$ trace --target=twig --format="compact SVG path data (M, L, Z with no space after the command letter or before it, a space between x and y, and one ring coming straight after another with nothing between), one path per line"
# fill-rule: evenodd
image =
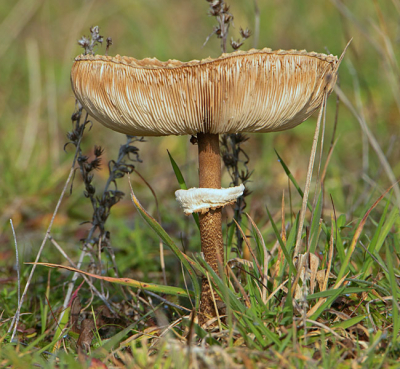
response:
M189 309L185 307L177 305L158 295L148 290L143 290L144 293L149 295L161 301L167 305L168 305L177 309L180 310L191 312L192 312L192 309Z
M20 272L18 248L16 236L15 231L13 224L12 219L10 219L10 224L12 229L15 247L16 257L17 281L18 280L17 286L18 292L17 291L18 304L18 308L15 316L16 316L15 320L16 320L13 332L11 338L11 342L13 341L16 331L19 320L20 313L20 309L19 309L21 297L20 292Z
M80 274L92 289L95 294L97 294L111 312L114 313L114 311L111 306L106 299L95 287L87 276L83 274ZM49 235L49 239L50 241L64 257L74 268L79 269L75 264L69 257L62 248L54 239L51 235Z
M71 297L74 286L74 284L80 274L76 272L75 272L71 280L68 285L68 289L64 299L63 307L60 314L59 321L60 323L62 319L65 311L68 306L70 298ZM86 244L85 244L81 252L76 268L79 269L81 268L81 265L86 254Z
M46 242L50 234L51 229L57 213L61 204L63 198L66 192L70 182L73 176L75 164L78 152L77 148L75 155L69 174L56 206L54 211L44 238L37 254L35 261L37 263L39 259L44 248ZM18 306L17 311L18 313L21 309L21 307L33 277L33 274L36 268L36 263L34 264L30 273ZM8 333L11 332L16 320L16 316L15 314L13 320L8 330ZM79 143L81 139L80 137Z
M47 230L44 238L38 252L32 268L30 273L22 295L18 305L17 312L14 316L11 324L7 332L10 333L14 326L14 332L17 326L17 314L19 315L24 299L26 295L32 279L35 269L45 245L47 240L50 235L50 232L56 216L60 207L63 198L66 192L70 182L74 175L75 167L80 148L80 143L82 139L82 135L80 135L77 141L76 149L74 157L69 174L59 198L54 211ZM84 128L83 126L82 131L83 135Z
M324 324L314 320L308 319L306 319L306 322L310 323L319 327L329 332L337 338L337 339L342 340L345 338L341 336L335 332L335 331ZM307 328L306 327L303 322L303 329ZM306 336L306 334L303 335ZM300 328L302 327L297 327Z

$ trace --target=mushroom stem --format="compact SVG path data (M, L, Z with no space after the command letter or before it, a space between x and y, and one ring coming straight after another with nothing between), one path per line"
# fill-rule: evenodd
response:
M199 214L200 225L201 247L205 260L219 276L219 263L223 266L224 253L223 248L222 225L222 208L218 208L214 210L210 209L207 213ZM199 159L199 188L221 188L221 162L219 146L219 134L199 133L197 136L198 141ZM213 298L210 286L206 277L203 277L202 282L200 305L199 323L202 324L206 322L208 317L216 316Z

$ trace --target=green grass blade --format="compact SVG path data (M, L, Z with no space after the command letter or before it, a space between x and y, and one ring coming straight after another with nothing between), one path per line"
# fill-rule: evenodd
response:
M386 222L384 224L380 233L377 241L374 250L369 250L371 253L380 251L383 244L390 232L391 232L392 228L396 222L399 218L399 209L398 207L394 207L389 215Z
M170 237L156 220L148 214L146 210L142 206L134 194L132 189L131 193L132 199L136 208L148 224L174 253L179 259L189 274L193 284L195 290L196 302L196 309L199 305L200 287L197 276L192 266L196 264L178 248Z
M326 310L329 309L329 308L336 299L337 297L341 295L346 288L347 287L341 287L341 288L329 291L334 293L332 295L332 296L325 301L310 318L312 320L317 320L320 315Z
M398 207L393 208L388 217L387 216L388 208L390 203L390 199L388 199L382 215L378 224L377 228L371 241L368 247L368 251L372 254L379 252L382 246L392 227L396 221L398 217ZM371 265L374 261L372 257L367 253L365 261L363 265L362 272L363 278L365 278Z
M327 298L337 294L337 290L335 289L332 289L320 292L305 296L308 301L317 299L322 298ZM342 295L359 294L363 292L367 292L371 290L364 287L345 287L345 288L341 293Z
M56 332L54 336L55 343L58 340L63 332L64 329L67 325L69 321L70 311L70 306L68 306L64 312L64 314L62 318L59 322L57 326Z
M304 195L304 193L293 176L289 169L285 163L276 150L274 150L278 158L279 163L280 163L284 170L286 174L298 192L301 197L302 199ZM312 211L312 207L310 203L308 201L307 203L307 207L308 207L310 211Z
M355 232L350 246L348 249L340 270L336 279L340 281L350 268L350 261L359 239L366 222L371 212L378 204L391 189L394 186L391 186L378 198L368 210L365 214L357 227Z
M52 268L59 268L68 270L89 276L96 279L103 280L108 282L146 290L157 293L161 293L169 295L173 295L185 297L189 297L187 292L185 289L178 287L162 285L151 283L143 282L128 278L119 278L106 276L102 276L80 270L73 267L56 264L48 263L25 263L28 264L33 264L40 265Z
M344 246L339 227L339 222L341 219L340 217L336 220L333 216L332 221L331 232L333 232L334 236L336 239L336 245L337 253L339 257L340 261L340 265L342 265L345 258L345 253Z
M179 167L168 150L167 150L170 160L172 166L176 177L180 186L181 189L186 190L188 189L185 181ZM200 229L199 219L199 215L196 213L192 213L194 219L196 223L198 228Z
M236 225L233 223L228 227L227 236L227 240L226 255L226 259L229 260L231 259L231 253L233 241L234 233Z
M188 189L182 174L177 164L168 150L167 150L169 157L172 166L176 177L180 186L180 188L185 190Z
M296 274L296 270L293 264L292 259L289 254L281 237L278 229L269 210L267 206L266 205L266 210L275 234L281 247L286 259L289 264L289 268L290 268L292 274L294 275Z
M292 228L286 241L286 248L288 255L291 255L293 249L294 249L295 245L298 227L299 217L299 213L298 213ZM288 262L286 258L285 258L284 262L284 266L280 268L276 285L280 285L282 283L286 268L286 266Z
M41 299L39 300L40 304L40 309L41 327L41 333L44 334L46 329L47 313L46 308L47 304L43 303L43 299Z
M369 251L373 254L375 250L375 249L379 252L380 248L379 246L377 248L378 241L381 237L380 238L381 231L386 220L386 218L388 210L390 203L391 196L387 199L385 207L380 220L376 231L372 240L368 248ZM396 206L392 211L391 214L392 216L395 212L397 213L398 211ZM384 240L380 239L382 243L380 245L381 246Z
M137 323L136 322L119 332L109 339L102 340L101 345L99 348L92 353L93 357L97 357L101 358L104 356L104 352L109 352L126 336L133 328L137 327Z
M262 235L259 229L249 214L246 213L247 218L250 223L252 227L252 231L253 237L256 242L258 255L258 258L261 262L262 259L263 261L266 256L267 249ZM260 265L264 263L260 262Z
M250 330L256 337L261 345L264 346L269 343L264 338L268 338L269 342L274 342L279 347L281 344L278 335L270 331L265 325L263 320L258 317L254 306L249 307L245 306L224 282L202 258L199 261L207 272L209 273L211 280L216 287L222 298L227 295L229 295L229 302L232 310L238 318L238 324L242 324L245 323L247 328L247 332ZM250 283L256 283L253 279Z
M330 328L334 329L336 328L347 329L357 324L363 320L365 319L365 315L360 315L358 316L357 316L341 322L332 324L330 327Z
M298 192L301 197L302 199L304 195L304 193L293 176L288 167L280 156L276 150L274 150L278 158L278 160L283 168L286 174ZM308 200L307 202L307 207L311 212L312 210L312 206ZM325 225L326 224L322 223L322 228L326 235L327 234L327 230Z
M395 344L397 340L400 325L399 316L399 309L397 297L398 295L398 286L396 282L396 279L393 266L392 255L389 249L389 245L386 245L386 258L388 273L388 278L390 282L391 291L392 297L392 307L393 305L392 312L393 326L392 339L392 343Z
M27 353L31 352L36 347L46 341L46 338L47 332L43 333L37 337L25 347L24 347L23 351ZM53 337L57 338L61 331L59 330L56 331L57 337L56 335ZM68 320L69 318L69 314L65 314L67 318L65 319Z
M315 253L316 248L320 234L322 223L320 224L321 217L322 211L322 190L319 194L318 200L313 214L313 217L310 230L310 253Z

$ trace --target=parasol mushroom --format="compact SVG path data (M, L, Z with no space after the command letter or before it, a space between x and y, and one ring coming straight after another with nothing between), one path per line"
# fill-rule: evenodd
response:
M76 58L71 71L72 88L78 100L91 115L108 128L125 134L141 136L197 135L199 158L199 187L203 189L221 189L221 163L219 147L219 134L246 132L274 132L293 128L308 118L322 103L325 96L331 92L336 81L340 60L335 56L295 50L286 51L282 50L274 51L270 49L252 50L247 52L239 51L213 59L195 60L188 62L173 60L162 62L155 59L137 60L131 57L91 55L81 55ZM219 274L218 263L223 263L223 245L221 216L222 206L235 200L244 191L242 187L233 192L201 190L186 194L178 191L176 197L182 200L186 213L200 211L201 248L206 262ZM210 287L206 278L203 278L200 307L200 321L204 323L207 316L216 316Z

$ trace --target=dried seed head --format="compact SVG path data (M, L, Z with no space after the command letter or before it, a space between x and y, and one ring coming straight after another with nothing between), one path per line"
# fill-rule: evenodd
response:
M236 41L231 38L231 45L234 50L236 50L240 48L243 44L244 43L239 40Z
M250 37L251 36L251 32L247 27L244 31L241 27L240 29L240 34L242 38L246 39Z

